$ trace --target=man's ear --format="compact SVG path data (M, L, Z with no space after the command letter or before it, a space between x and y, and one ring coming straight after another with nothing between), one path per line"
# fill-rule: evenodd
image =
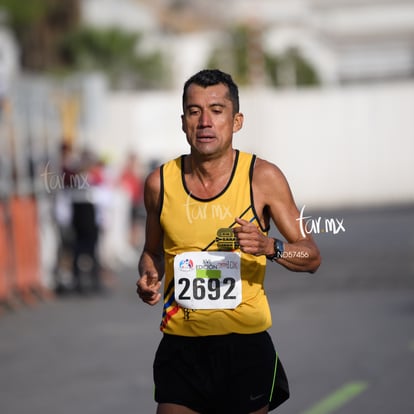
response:
M235 133L237 132L241 129L243 125L244 117L242 113L236 113L234 117L233 126L233 132Z

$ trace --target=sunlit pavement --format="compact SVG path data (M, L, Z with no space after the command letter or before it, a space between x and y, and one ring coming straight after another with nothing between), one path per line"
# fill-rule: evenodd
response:
M288 375L291 387L291 399L276 411L285 414L320 414L339 413L387 414L391 412L401 414L414 412L412 369L414 365L414 206L352 211L306 212L321 223L333 217L343 224L335 235L331 229L314 235L323 255L323 264L316 275L293 274L275 264L269 264L266 285L273 316L273 326L270 331ZM158 329L162 306L150 307L139 302L135 293L136 269L124 269L118 273L109 294L80 297L71 295L4 313L0 317L0 412L7 414L73 414L154 413L152 373L152 360L161 335Z

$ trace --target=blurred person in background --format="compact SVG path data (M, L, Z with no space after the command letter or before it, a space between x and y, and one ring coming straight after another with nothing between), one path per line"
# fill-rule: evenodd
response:
M264 414L283 403L289 396L288 382L268 331L272 323L270 310L264 288L266 262L274 262L296 272L315 272L321 262L318 248L310 235L302 235L298 220L299 214L286 179L277 166L254 155L233 148L233 135L243 127L243 115L239 111L238 87L229 75L217 70L203 70L192 77L184 84L182 126L190 147L190 153L169 161L153 171L146 179L144 197L147 214L145 244L139 263L138 295L146 303L154 305L161 300L161 281L165 275L161 329L163 336L156 352L154 364L155 399L158 403L157 414L217 413ZM286 241L268 237L271 220L275 224Z
M88 291L101 292L103 287L101 277L101 268L98 249L99 239L101 229L104 223L104 214L103 207L105 204L105 195L101 190L105 179L103 163L98 160L94 154L85 149L81 154L79 164L75 178L71 184L72 220L71 222L74 236L73 251L73 279L75 292L84 293Z
M57 236L58 240L56 264L54 273L55 275L55 290L57 294L62 294L67 292L70 288L70 279L72 279L73 243L72 215L71 182L76 174L76 169L77 159L71 144L63 140L60 146L58 172L57 171L59 185L52 190L57 190L54 194L54 213L57 230ZM45 174L49 174L47 169ZM50 167L47 164L46 168Z
M141 234L143 210L143 181L140 173L139 162L137 155L132 153L127 156L126 162L120 174L119 183L122 189L124 189L128 196L129 208L129 220L130 229L129 240L131 245L137 249L141 243Z

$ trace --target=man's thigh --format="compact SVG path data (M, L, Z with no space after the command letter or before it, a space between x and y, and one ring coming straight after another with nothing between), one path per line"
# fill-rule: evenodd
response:
M164 403L162 403L158 405L156 414L199 414L199 413L188 408L184 406L176 404Z
M188 408L184 406L175 404L171 404L165 403L167 404L159 404L157 410L157 414L201 414ZM250 414L267 414L268 412L268 406L265 407Z

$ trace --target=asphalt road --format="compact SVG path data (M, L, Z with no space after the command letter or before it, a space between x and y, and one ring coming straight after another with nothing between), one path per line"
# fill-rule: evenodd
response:
M342 227L336 235L331 230L314 234L323 254L323 264L315 276L291 273L275 264L269 265L266 285L273 316L273 326L270 331L290 380L291 399L275 411L284 414L409 414L414 412L414 381L412 373L414 366L414 206L327 212L306 212L321 223L327 218L335 218ZM149 307L138 301L134 287L136 278L135 269L125 269L116 274L110 295L84 297L70 296L25 307L0 316L0 412L6 414L131 414L155 414L155 405L153 401L152 360L161 335L158 329L162 306Z

